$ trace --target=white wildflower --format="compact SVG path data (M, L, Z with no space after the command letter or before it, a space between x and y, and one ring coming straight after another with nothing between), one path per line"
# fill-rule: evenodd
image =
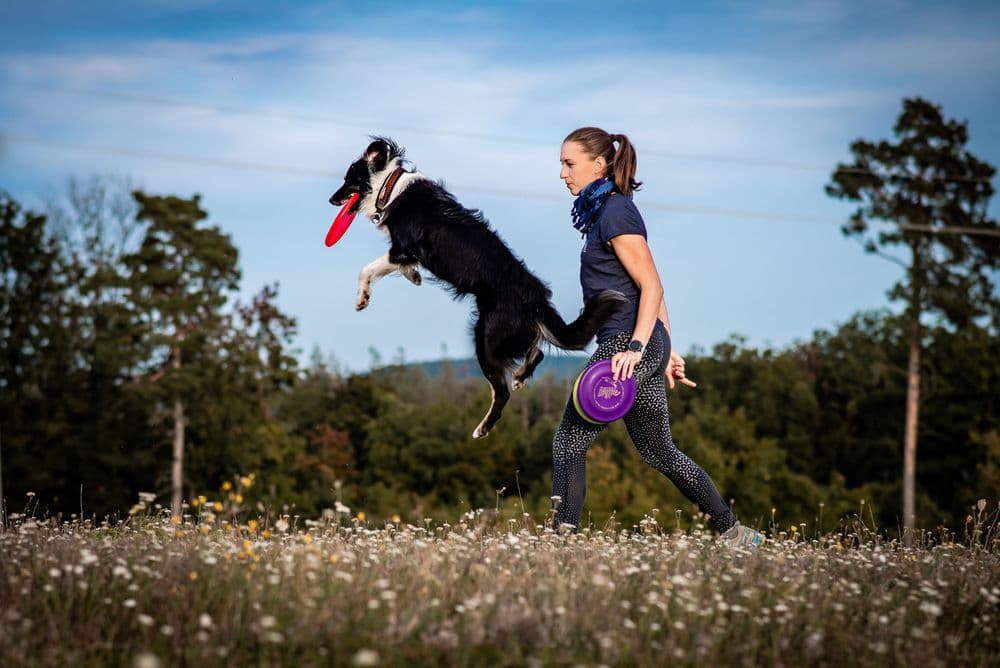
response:
M925 601L920 604L919 609L923 612L929 615L936 617L940 616L942 613L941 607L934 603L929 601Z
M352 664L356 666L374 666L379 664L380 660L379 654L375 651L370 649L361 649L352 657Z
M154 654L146 652L142 652L135 656L133 662L133 668L159 668L162 664L161 660Z
M213 625L213 621L211 616L207 613L202 613L199 617L199 625L203 628L211 628Z

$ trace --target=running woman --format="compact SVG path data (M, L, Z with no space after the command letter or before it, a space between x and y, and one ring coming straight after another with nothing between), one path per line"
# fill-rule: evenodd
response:
M635 151L625 134L609 134L600 128L585 127L572 131L562 143L560 176L575 199L572 211L573 226L584 236L580 274L584 300L608 288L626 295L630 303L607 322L597 335L598 347L589 362L610 358L615 379L636 376L637 400L624 419L630 437L644 460L671 480L682 493L710 517L713 528L734 543L755 547L763 542L763 535L740 524L707 473L677 448L671 437L665 384L673 389L676 381L694 388L697 384L685 377L685 360L671 349L670 325L661 282L647 243L645 224L631 196L642 185L635 180L637 160ZM553 497L558 497L554 522L556 531L564 525L578 527L586 492L586 452L605 426L588 422L578 415L571 396L553 440Z

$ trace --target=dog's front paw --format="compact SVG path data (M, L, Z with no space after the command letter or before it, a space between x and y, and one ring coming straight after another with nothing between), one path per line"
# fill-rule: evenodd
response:
M472 434L472 439L480 439L485 437L489 434L489 430L485 426L485 422L479 424L476 428Z
M370 297L370 293L359 293L355 306L356 311L360 311L364 309L369 305Z
M511 388L515 391L522 389L526 386L526 382L515 378L512 381Z

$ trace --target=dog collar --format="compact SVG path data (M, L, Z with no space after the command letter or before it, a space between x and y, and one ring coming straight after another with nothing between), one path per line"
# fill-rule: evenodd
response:
M380 219L383 211L386 206L399 179L404 172L403 168L397 167L386 179L382 185L376 199L375 206L376 216Z

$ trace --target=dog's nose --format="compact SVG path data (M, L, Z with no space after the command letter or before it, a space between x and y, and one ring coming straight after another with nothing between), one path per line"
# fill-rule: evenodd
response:
M334 194L330 196L329 201L332 205L337 206L341 203L336 198L336 193L334 193Z

